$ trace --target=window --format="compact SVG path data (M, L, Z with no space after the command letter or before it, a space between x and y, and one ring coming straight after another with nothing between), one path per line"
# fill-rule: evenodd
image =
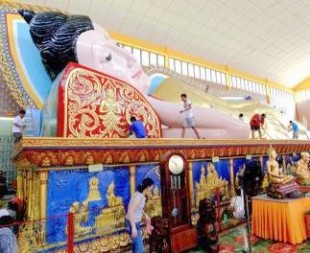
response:
M190 77L194 77L194 69L193 64L190 64L189 62L188 67L188 72Z
M237 88L242 89L241 84L240 78L236 77L236 80Z
M182 73L181 70L181 62L179 60L175 60L175 71L178 73Z
M204 67L200 67L200 71L201 77L202 80L206 80L206 75L205 68Z
M226 85L226 74L222 72L221 73L221 78L222 82L220 82L224 85Z
M171 59L170 57L169 62L169 67L171 70L175 70L175 63L174 59Z
M206 79L207 81L211 81L211 70L207 68L206 69Z
M165 66L165 57L161 55L158 55L158 65L161 66Z
M211 81L215 83L217 82L216 79L217 81L216 76L216 71L212 70L211 71Z
M216 72L216 82L220 84L222 84L221 72L217 71Z
M194 72L195 78L200 79L200 71L199 66L195 65L194 66Z
M157 66L158 65L157 62L157 54L151 53L150 54L150 64L153 65Z
M141 50L136 48L133 48L133 54L138 61L141 66Z
M133 49L132 47L124 45L123 48L129 52L132 53Z
M188 66L187 62L183 62L182 60L182 74L184 75L188 75Z
M150 64L150 57L149 52L142 50L142 65L145 66L149 66Z

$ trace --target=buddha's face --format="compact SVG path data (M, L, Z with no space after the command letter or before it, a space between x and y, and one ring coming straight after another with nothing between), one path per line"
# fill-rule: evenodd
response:
M274 159L276 159L277 155L276 151L274 150L272 150L270 154L270 157Z
M143 71L140 65L133 55L132 55L124 49L117 46L115 42L109 37L107 32L101 27L93 23L94 27L94 30L87 31L83 33L79 36L76 44L76 48L77 56L79 63L86 66L96 70L120 79L131 83L140 79Z

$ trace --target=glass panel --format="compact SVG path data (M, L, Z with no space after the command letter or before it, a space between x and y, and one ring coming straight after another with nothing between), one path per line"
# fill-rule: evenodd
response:
M179 60L175 60L175 70L177 73L181 73L181 62Z
M136 48L133 48L133 54L141 66L141 50Z
M195 78L200 79L200 71L199 66L195 65L194 66L194 70Z
M123 46L124 49L131 53L132 53L132 47L128 46Z
M158 55L158 65L161 66L165 66L165 57L161 55Z
M169 67L171 70L175 70L175 60L170 58L169 61Z
M215 71L216 73L216 82L220 84L222 84L221 72L217 71Z
M206 69L206 79L207 81L211 81L211 70L207 68Z
M205 68L204 67L200 67L200 71L201 77L202 80L206 80L206 75Z
M211 71L211 81L215 83L216 83L216 71L212 70Z
M236 77L237 88L242 89L240 81L240 78Z
M188 67L188 72L190 77L194 77L194 69L193 64L190 64L189 62Z
M237 87L236 83L236 79L235 76L231 76L231 86L233 87Z
M242 89L246 90L245 83L244 84L244 80L242 77L240 80L240 85Z
M150 61L149 52L142 50L142 65L144 66L148 66L150 65Z
M221 76L222 84L225 85L226 85L226 74L221 72Z
M184 75L188 75L188 66L187 62L182 61L182 74Z
M150 54L150 64L153 65L157 66L158 65L157 60L157 54L151 53Z

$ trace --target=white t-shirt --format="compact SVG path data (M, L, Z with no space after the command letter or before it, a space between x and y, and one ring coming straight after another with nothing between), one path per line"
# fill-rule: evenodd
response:
M192 104L190 100L185 100L187 101L183 102L183 106L184 110L186 110L188 111L184 111L184 117L187 118L192 118L194 117L192 109L187 110L187 109L191 107Z
M25 122L24 121L20 116L19 114L17 117L16 116L13 122L12 131L14 133L22 133L25 125ZM18 125L15 125L16 124Z
M130 200L129 205L130 205L134 202L137 197L138 199L138 203L139 203L134 211L133 218L135 223L140 222L141 222L141 218L142 220L144 205L145 207L146 198L144 194L137 191L132 197ZM128 213L126 217L129 221L129 218Z

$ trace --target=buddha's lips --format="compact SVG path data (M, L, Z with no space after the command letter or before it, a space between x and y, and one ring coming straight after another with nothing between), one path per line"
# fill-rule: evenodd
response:
M142 68L140 68L133 76L132 74L132 78L135 79L141 77L141 76L143 72Z

